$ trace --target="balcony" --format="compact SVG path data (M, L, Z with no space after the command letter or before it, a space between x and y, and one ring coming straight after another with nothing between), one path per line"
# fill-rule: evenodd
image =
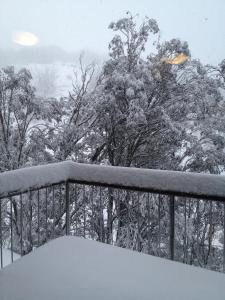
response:
M0 299L57 299L203 299L225 299L224 274L186 265L191 264L225 272L225 247L220 238L209 244L202 242L199 229L203 221L199 213L204 202L209 206L206 229L210 234L213 213L222 210L220 233L224 236L224 213L225 177L223 176L155 170L89 165L67 161L58 163L21 169L0 174L0 230L1 268L5 265L4 249L9 247L12 263L17 255L24 256L13 264L0 270ZM188 207L192 204L197 231L192 233L198 242L191 247L188 243L188 218ZM182 216L183 229L179 221ZM223 261L217 258L223 256Z

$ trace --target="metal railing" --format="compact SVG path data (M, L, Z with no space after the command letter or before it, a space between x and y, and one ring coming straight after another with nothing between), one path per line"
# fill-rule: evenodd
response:
M225 237L224 233L225 213L225 176L166 171L81 164L67 161L61 163L57 163L5 172L0 174L0 266L4 266L4 249L9 247L13 263L15 252L23 256L49 240L65 234L72 234L135 250L213 269L221 271L225 269Z

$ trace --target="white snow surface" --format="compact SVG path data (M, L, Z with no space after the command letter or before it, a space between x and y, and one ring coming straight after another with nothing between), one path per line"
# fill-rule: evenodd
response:
M48 185L61 183L67 181L71 181L84 184L91 184L139 190L148 192L169 193L173 193L177 195L210 198L214 200L224 200L225 196L225 176L219 175L201 174L185 172L175 171L156 170L133 168L93 165L76 163L71 161L56 163L39 166L24 168L12 171L4 172L0 174L0 199L10 194L14 194L24 192L33 189L43 187Z
M0 271L0 300L7 300L110 300L213 300L224 300L225 290L225 275L223 274L198 268L127 250L76 237L63 237L52 241Z

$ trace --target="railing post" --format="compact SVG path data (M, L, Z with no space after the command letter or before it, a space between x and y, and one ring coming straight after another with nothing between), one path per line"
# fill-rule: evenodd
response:
M223 212L224 216L223 225L224 236L222 237L224 237L223 246L223 271L225 274L225 201L223 204Z
M100 185L99 190L99 207L100 221L99 219L100 223L99 221L100 227L100 241L103 242L104 242L103 235L103 229L104 223L102 207L102 188Z
M22 258L23 255L23 197L21 193L20 198L20 254Z
M3 244L2 229L2 201L0 198L0 269L3 268Z
M38 231L38 248L40 245L40 192L38 189L37 200L37 215Z
M148 239L148 254L150 254L150 199L149 194L148 192L147 201L147 223L148 233L147 231Z
M69 183L70 182L66 181L65 186L65 203L66 219L66 235L69 235L70 233L70 207L69 190Z
M137 211L138 209L137 216L137 251L141 252L141 247L140 232L140 195L138 191L137 198Z
M158 224L159 228L158 233L158 248L160 254L161 244L161 195L159 195L158 202Z
M200 225L200 201L198 198L197 200L196 212L197 224L196 228L197 232L197 246L196 253L198 264L199 265L200 265L199 263L200 257L199 252L200 254L200 242L199 244L200 238L200 229L199 231Z
M55 189L53 185L52 188L52 208L53 218L53 222L52 235L54 239L55 237Z
M170 198L169 206L170 224L170 238L169 242L170 250L170 259L173 260L174 260L174 246L175 228L175 198L176 197L172 196Z
M85 239L86 235L86 210L85 212L86 204L86 198L85 191L85 187L83 184L83 220L84 218L83 225L83 236Z
M48 237L48 189L46 186L45 193L45 227L46 241L47 243Z
M93 203L94 199L93 201L94 192L94 188L92 185L91 190L91 237L94 241L94 201Z
M32 231L32 217L33 213L32 209L33 211L32 206L32 199L33 195L31 189L29 192L29 208L30 212L28 213L30 213L29 220L29 231L30 247L30 251L34 250L33 249Z
M11 262L13 262L13 214L12 210L13 212L12 205L12 197L10 197L10 242L11 240L10 244L11 248L10 246L11 250Z

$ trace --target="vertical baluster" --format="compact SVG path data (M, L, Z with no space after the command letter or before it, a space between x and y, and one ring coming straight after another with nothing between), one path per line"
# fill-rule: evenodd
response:
M4 200L0 199L0 265L2 269L3 267L3 239L2 235L3 237L2 230L2 201Z
M118 207L117 205L118 222L117 235L116 240L116 244L119 245L118 242L120 240L121 224L121 209L120 196L120 192L121 191L117 190L117 203Z
M150 197L148 192L147 197L147 229L148 245L148 254L150 254Z
M187 202L186 204L187 200L185 197L184 202L184 222L185 220L184 229L184 263L187 263Z
M69 182L66 182L65 185L65 197L66 213L66 225L65 223L66 229L66 235L69 235L70 233L70 204L69 189Z
M59 210L60 218L62 215L62 210L63 212L62 203L62 187L60 183L60 201L59 199L60 203Z
M223 271L225 274L225 201L223 204L223 235L224 239L223 244Z
M46 186L45 193L45 229L46 241L47 243L48 237L48 189Z
M38 189L37 200L37 217L38 221L37 219L38 223L37 221L38 225L37 223L38 227L38 248L40 244L40 192Z
M52 190L52 203L53 201L52 205L53 204L52 208L53 220L53 238L55 238L55 188L53 185Z
M175 196L170 196L169 207L170 223L170 259L173 260L174 260L174 245L175 229Z
M60 230L59 234L61 235L63 234L62 231L62 227L63 221L62 223L64 212L65 207L64 206L64 202L62 188L62 184L60 184L60 188L59 201L59 216L60 220L59 222Z
M137 244L138 242L137 246L137 250L140 252L141 251L140 236L140 195L138 191L137 193Z
M23 197L21 193L20 196L20 255L23 256Z
M33 248L32 233L32 191L30 191L29 196L30 216L29 223L29 227L30 243L30 248L31 252Z
M76 184L75 184L74 188L75 198L74 203L75 201L75 235L79 235L78 230L78 219L77 221L78 217L79 206L78 203L78 191L77 193L78 188Z
M83 219L84 217L83 224L83 236L85 239L86 235L86 209L85 211L86 205L86 199L85 190L85 186L83 186L83 206L82 204L83 208Z
M108 187L107 192L108 199L106 207L107 209L107 213L106 230L106 243L111 244L113 243L113 214L114 196L114 189Z
M132 212L133 206L131 201L131 205L130 203L130 198L132 198L132 194L128 191L126 191L125 206L127 206L127 214L128 218L127 222L128 232L128 244L125 246L129 249L133 249L133 245L131 243L131 228Z
M199 228L200 224L200 219L199 208L200 200L197 199L196 216L197 214L196 218L197 216L197 249L196 254L197 252L197 259L199 264L200 256L199 258L200 254L199 256L200 252L200 248L199 244L200 236Z
M158 224L159 228L158 233L158 246L159 252L160 254L161 246L161 195L158 195Z
M213 239L212 241L213 235L213 228L212 230L213 224L213 203L214 202L210 201L210 205L209 220L209 242L208 247L209 255L209 259L213 258L212 257L212 245Z
M102 187L100 187L100 191L98 192L100 192L100 196L99 201L100 207L99 211L100 215L100 241L103 242L103 226L104 222L103 224L104 221L101 219L103 219L102 204Z
M13 216L12 201L12 197L10 197L10 232L11 248L11 262L13 262Z
M94 241L94 204L93 200L94 188L95 187L91 186L91 212L92 210L91 215L91 237Z
M193 217L192 212L193 211L191 207L192 200L189 198L188 197L187 208L187 226L189 226L190 222L190 219ZM189 234L187 234L187 262L188 264L189 256ZM186 228L188 228L188 232L189 231L189 227Z

